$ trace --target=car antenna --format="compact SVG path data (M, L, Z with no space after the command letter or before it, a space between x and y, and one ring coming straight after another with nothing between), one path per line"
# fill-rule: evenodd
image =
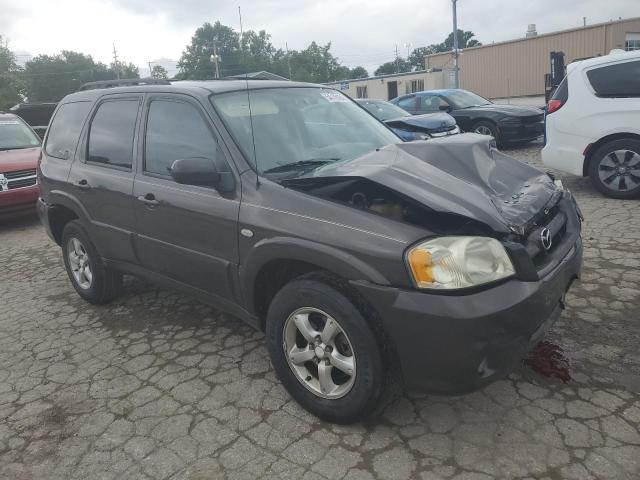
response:
M240 34L239 45L241 50L242 58L242 63L245 70L244 79L245 77L246 90L248 105L253 151L254 155L254 159L256 170L256 187L260 187L259 174L260 170L258 166L258 160L256 151L254 131L252 113L250 95L250 91L248 81L248 74L246 64L245 54L243 46L243 28L242 21L241 8L242 7L238 6L239 19L240 25Z

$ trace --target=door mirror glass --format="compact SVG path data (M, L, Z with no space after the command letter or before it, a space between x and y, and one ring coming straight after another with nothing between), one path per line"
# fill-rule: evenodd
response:
M170 171L171 176L177 183L189 185L197 185L202 186L219 187L221 176L212 160L207 158L199 157L192 157L175 160L172 165Z
M447 112L451 112L452 110L452 108L448 105L440 105L439 108L439 110Z

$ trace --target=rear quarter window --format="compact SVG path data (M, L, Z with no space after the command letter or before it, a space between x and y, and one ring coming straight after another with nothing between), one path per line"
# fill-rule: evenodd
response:
M74 102L61 105L57 111L50 126L46 142L45 149L46 154L53 157L64 159L68 159L75 151L78 140L84 123L88 115L91 106L91 102L87 101L81 102Z
M592 69L587 72L588 79L597 97L615 98L640 97L640 61L630 61Z
M560 100L564 105L568 99L569 94L568 87L568 79L566 75L552 95L551 99L556 100Z

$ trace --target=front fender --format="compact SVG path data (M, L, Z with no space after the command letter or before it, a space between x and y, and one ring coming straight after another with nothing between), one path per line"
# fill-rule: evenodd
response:
M259 241L251 249L243 260L239 270L240 285L245 293L246 305L253 311L255 296L255 281L261 269L268 263L275 260L294 260L309 263L331 272L347 280L365 280L372 283L382 285L390 285L388 279L375 268L345 251L329 246L304 239L287 237L275 237Z

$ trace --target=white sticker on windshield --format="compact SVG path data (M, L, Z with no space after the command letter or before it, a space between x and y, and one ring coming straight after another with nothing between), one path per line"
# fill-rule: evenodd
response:
M331 90L323 90L320 94L330 102L347 102L349 101L347 97L339 92Z

